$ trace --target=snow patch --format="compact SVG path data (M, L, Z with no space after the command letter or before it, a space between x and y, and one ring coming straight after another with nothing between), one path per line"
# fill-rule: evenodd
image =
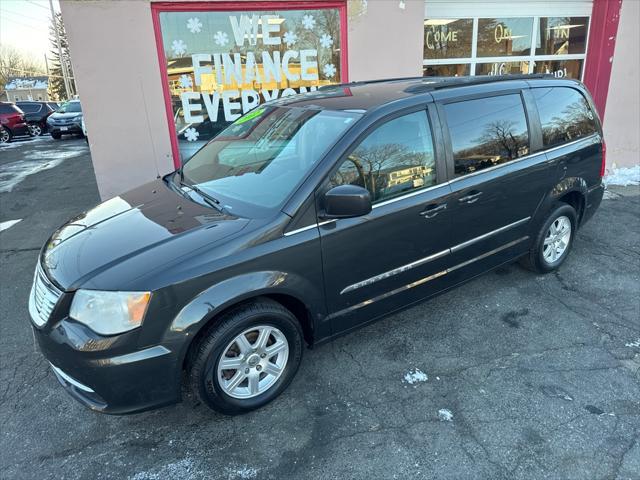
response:
M603 181L606 186L612 185L625 186L640 185L640 165L636 165L632 167L620 168L615 169L610 173L604 177Z
M195 470L193 460L189 458L185 458L176 462L169 463L154 471L142 471L129 478L131 480L155 480L178 479L183 479L194 478L194 475L202 476L204 472Z
M84 148L65 151L43 151L33 152L26 156L27 159L8 163L3 165L0 174L0 193L4 193L11 192L15 186L22 182L29 176L36 173L56 167L66 159L82 155Z
M258 470L252 467L244 466L237 468L226 468L226 471L228 480L234 480L238 479L243 480L247 480L256 479L258 472Z
M631 342L625 344L626 347L629 347L634 348L632 347L640 348L640 337L638 340Z
M10 220L2 222L0 222L0 232L7 229L23 220L21 219L18 219L14 220Z
M453 419L453 415L451 411L447 409L440 409L438 412L438 417L440 421L452 421Z
M414 369L416 370L411 370L404 375L404 382L411 384L411 385L416 383L423 382L427 382L428 378L427 374L423 372L419 369Z

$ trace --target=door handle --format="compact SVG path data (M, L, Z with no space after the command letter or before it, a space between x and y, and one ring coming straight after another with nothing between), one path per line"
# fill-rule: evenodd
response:
M464 203L471 204L477 201L482 194L482 192L474 190L472 190L469 194L458 199L459 203Z
M420 215L426 218L431 218L435 217L439 213L447 208L447 204L429 204L424 210L420 212Z

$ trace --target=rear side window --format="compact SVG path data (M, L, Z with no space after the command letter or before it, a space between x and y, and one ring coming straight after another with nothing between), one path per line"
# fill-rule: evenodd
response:
M14 105L9 104L0 104L0 113L7 114L21 113L13 106Z
M553 87L549 88L535 88L531 90L536 102L542 127L544 147L550 147L557 146L592 134L597 132L595 117L586 100L579 91L568 87Z
M35 113L40 111L41 107L39 104L21 104L17 106L19 106L23 112L30 113Z
M529 139L525 111L520 95L512 94L446 104L444 108L451 139L456 176L468 174L508 162L529 153Z

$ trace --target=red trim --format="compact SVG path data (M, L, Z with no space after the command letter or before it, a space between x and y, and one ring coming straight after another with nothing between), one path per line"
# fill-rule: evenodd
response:
M594 0L592 12L584 80L585 85L589 88L601 119L604 119L607 98L610 80L616 40L622 0Z
M348 82L348 50L347 5L346 0L314 1L242 1L230 2L226 1L204 2L163 2L151 3L151 10L164 97L174 164L177 169L181 166L177 135L173 115L168 79L167 65L162 38L159 15L161 12L222 11L282 10L297 10L338 8L340 16L341 75L340 81L344 83Z

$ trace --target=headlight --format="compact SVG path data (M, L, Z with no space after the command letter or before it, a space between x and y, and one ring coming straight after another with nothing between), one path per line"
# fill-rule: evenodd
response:
M140 326L144 318L151 295L151 292L121 292L86 290L78 290L74 296L70 310L70 317L87 326L97 333L103 335L114 335L134 329Z

